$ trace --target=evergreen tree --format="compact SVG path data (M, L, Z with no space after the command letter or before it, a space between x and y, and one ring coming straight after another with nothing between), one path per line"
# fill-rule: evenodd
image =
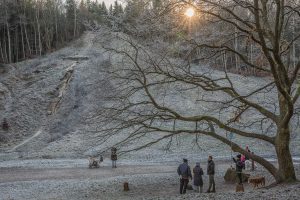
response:
M100 7L101 7L101 15L105 15L104 16L108 15L108 12L105 2L103 1Z
M113 7L114 6L110 5L109 10L109 15L112 16L113 14Z

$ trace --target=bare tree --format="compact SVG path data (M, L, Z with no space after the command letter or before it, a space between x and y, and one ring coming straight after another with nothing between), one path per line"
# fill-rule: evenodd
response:
M234 34L220 30L218 38L211 39L212 32L208 31L207 39L203 40L192 39L189 41L192 49L201 49L203 53L201 59L209 64L225 52L231 53L238 57L241 62L248 67L268 74L270 78L265 80L264 84L260 84L248 91L240 86L225 69L217 75L210 70L205 70L198 66L191 65L188 60L184 61L168 58L168 52L152 52L141 45L137 41L125 36L118 38L125 44L117 48L105 47L115 55L123 54L122 67L112 67L107 71L107 77L114 83L116 92L107 96L111 103L103 108L101 115L97 117L104 128L100 131L102 141L106 141L117 134L122 134L123 138L117 145L121 145L149 135L157 133L157 138L153 141L142 144L132 150L137 150L182 133L199 134L210 136L230 146L233 151L242 153L264 166L274 177L278 183L297 180L290 150L291 124L293 118L297 113L300 88L296 83L299 77L300 61L293 67L289 65L288 58L289 50L300 37L299 30L294 28L293 37L286 37L291 18L296 21L300 16L299 4L295 1L273 0L269 1L261 0L246 0L242 1L232 0L223 2L211 0L181 1L170 1L173 5L177 4L177 11L184 7L191 6L204 15L206 20L202 25L209 28L210 24L224 24L233 30ZM237 144L229 140L226 136L226 131L230 132L241 137L257 139L273 146L278 159L278 168L261 156L250 154ZM235 46L236 36L239 40L247 38L262 55L267 62L263 65L258 64L241 51L237 51ZM190 110L185 108L185 102L174 102L174 93L184 95L188 98L192 98L196 94L200 96L197 100L199 106ZM209 104L214 112L205 112L199 108L201 104ZM249 115L257 117L249 119Z

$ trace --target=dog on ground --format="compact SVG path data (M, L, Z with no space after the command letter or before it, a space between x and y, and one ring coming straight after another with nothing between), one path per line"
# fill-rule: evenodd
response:
M94 157L90 157L88 158L89 162L89 168L99 168L100 167L99 163L101 162L97 162L99 161Z
M265 185L265 177L261 176L263 177L251 177L248 179L248 183L253 185L253 187L254 189L259 187L260 186L264 187Z

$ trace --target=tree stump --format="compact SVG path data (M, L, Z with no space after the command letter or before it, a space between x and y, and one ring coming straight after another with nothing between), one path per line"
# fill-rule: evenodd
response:
M236 192L244 192L244 189L243 184L237 184L236 187Z
M123 183L124 191L128 192L126 191L129 191L129 186L128 182L125 182Z

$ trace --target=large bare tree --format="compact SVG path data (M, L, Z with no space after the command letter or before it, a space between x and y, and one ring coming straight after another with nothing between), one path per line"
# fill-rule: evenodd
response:
M168 52L156 52L146 49L135 40L125 36L119 37L125 45L117 48L107 47L112 53L123 55L122 62L122 67L112 67L106 71L115 86L115 92L108 96L111 103L102 110L101 119L101 125L106 126L102 130L103 141L116 134L127 132L126 136L116 146L155 133L164 133L154 140L133 149L137 150L182 133L199 134L210 136L228 145L235 151L246 155L266 168L274 177L278 183L297 180L290 149L291 127L293 118L297 113L299 103L300 87L296 84L299 79L300 60L294 67L290 59L290 53L295 42L299 41L299 27L293 27L296 21L300 19L299 1L271 0L234 0L222 1L208 0L186 1L180 1L169 1L176 11L191 5L202 17L203 30L207 29L202 38L187 38L192 51L200 49L198 60L211 64L215 60L221 58L225 51L238 57L242 64L257 71L264 72L267 76L262 84L258 84L249 91L240 87L236 80L232 80L234 76L225 70L214 75L211 70L203 70L200 66L190 64L191 57L187 55L186 60L182 59L169 58ZM274 165L258 154L250 154L237 144L227 138L225 132L230 132L241 137L258 139L272 145L275 149L278 160L278 166ZM217 113L200 111L196 106L190 113L185 107L185 102L174 102L174 93L185 95L187 99L198 93L198 105L209 103ZM235 42L245 40L250 41L264 62L258 62L240 50L237 50ZM292 36L288 35L290 30L294 30ZM260 130L255 127L265 124ZM249 115L257 117L252 119Z

